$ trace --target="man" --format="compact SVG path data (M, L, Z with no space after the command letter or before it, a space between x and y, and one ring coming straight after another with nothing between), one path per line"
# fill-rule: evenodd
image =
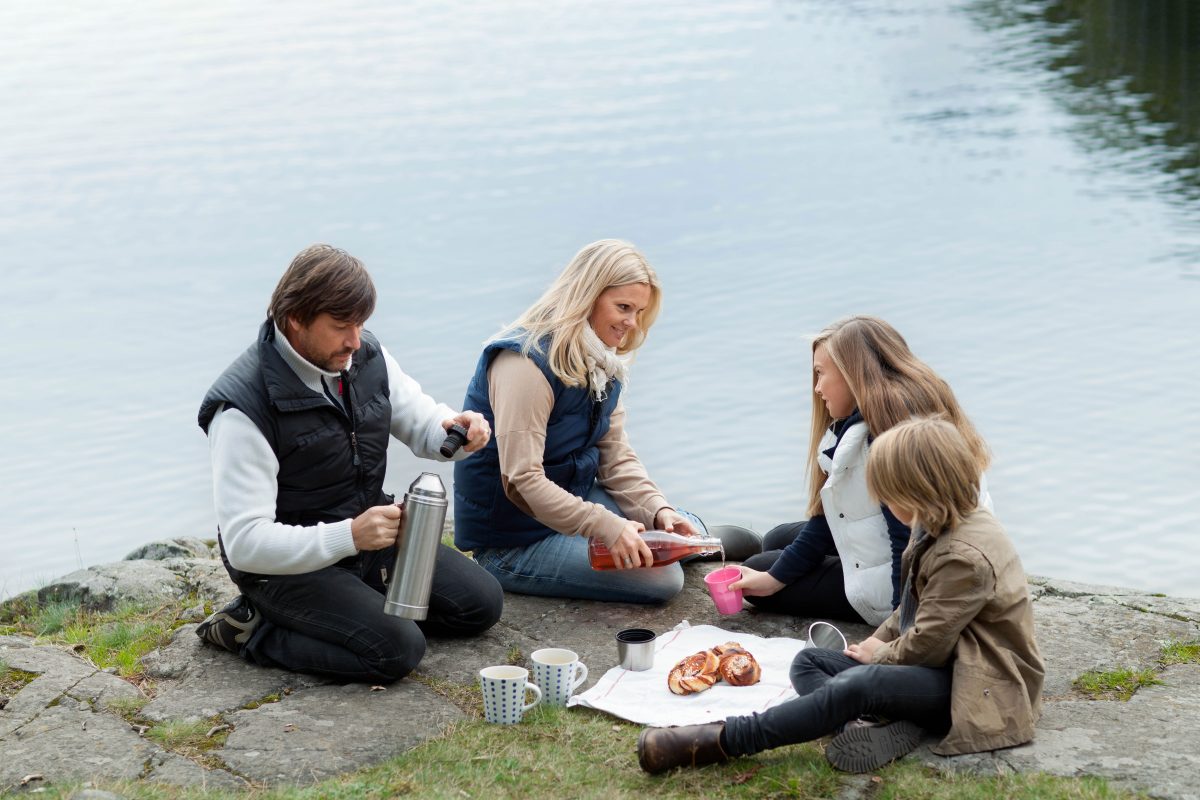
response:
M457 413L426 395L363 325L375 308L376 290L362 262L338 248L319 244L300 251L278 283L256 342L226 369L207 392L199 412L199 425L209 435L220 546L224 564L242 594L195 629L202 640L232 651L257 664L372 683L398 680L417 666L425 651L425 635L470 636L489 629L501 616L503 593L497 581L469 558L439 543L427 620L417 623L384 614L384 594L403 514L382 488L390 433L422 457L435 458L451 424L467 428L467 441L457 458L482 449L491 437L485 417L472 411Z

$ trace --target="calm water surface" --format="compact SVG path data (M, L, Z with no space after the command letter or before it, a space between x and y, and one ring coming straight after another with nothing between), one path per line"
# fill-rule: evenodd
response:
M882 0L535 3L353 3L331 14L326 3L46 3L0 6L0 23L10 34L0 65L0 235L4 244L0 315L10 373L0 385L0 596L22 590L86 564L115 560L150 538L213 535L208 449L194 415L210 380L251 341L271 290L293 253L315 240L336 243L366 260L382 296L370 326L432 395L457 405L483 339L529 304L582 243L612 235L636 242L666 283L666 308L636 364L627 398L632 441L667 495L706 519L767 529L802 513L810 367L806 336L848 312L883 315L949 380L996 452L989 480L998 509L1031 572L1192 595L1200 565L1200 377L1200 176L1197 157L1200 16L1187 2L886 2ZM424 465L396 448L387 488L400 492Z

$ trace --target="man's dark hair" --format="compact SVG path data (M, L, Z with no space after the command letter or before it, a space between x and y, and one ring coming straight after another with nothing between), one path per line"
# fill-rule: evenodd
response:
M314 244L301 251L293 260L281 278L271 297L268 314L281 329L285 329L289 317L304 325L309 325L319 314L326 313L337 320L362 324L372 314L376 301L376 290L370 277L361 261L342 250L326 244Z

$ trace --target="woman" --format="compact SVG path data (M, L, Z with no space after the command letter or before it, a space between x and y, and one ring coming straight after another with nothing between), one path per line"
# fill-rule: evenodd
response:
M763 712L702 725L645 729L638 742L639 764L652 774L681 766L699 766L837 733L824 751L832 766L848 772L870 772L911 751L926 733L943 737L932 751L945 756L1016 746L1032 739L1040 711L1045 668L1036 643L1031 600L1020 559L1000 523L979 505L978 452L956 426L944 419L922 418L901 422L875 440L865 470L870 494L916 531L905 554L903 603L869 638L842 651L814 648L801 649L792 663L791 680L799 697ZM863 723L863 714L883 718L884 724Z
M913 415L942 414L953 423L965 440L981 475L990 461L987 446L963 412L948 384L912 353L902 336L890 325L877 317L853 316L834 323L813 340L812 417L808 465L810 518L805 522L779 526L764 537L769 550L746 561L741 579L730 588L741 588L750 602L764 609L798 615L841 619L878 626L899 603L900 558L911 536L908 526L868 494L865 476L867 454L873 438ZM980 500L990 510L990 501L983 483Z
M661 306L661 288L656 274L640 252L626 241L603 240L584 246L535 305L486 344L466 394L472 408L483 412L495 434L484 450L455 466L455 544L467 551L509 591L537 595L645 603L665 602L681 590L684 576L678 564L650 569L653 556L638 534L649 527L691 535L705 532L699 520L674 508L650 479L625 435L625 409L619 399L627 377L627 360L644 342ZM588 540L595 538L609 546L619 569L594 572L588 562ZM756 538L751 549L740 543L740 554L760 550Z

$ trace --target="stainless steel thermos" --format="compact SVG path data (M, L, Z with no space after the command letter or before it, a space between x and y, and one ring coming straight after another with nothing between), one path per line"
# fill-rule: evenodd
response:
M447 511L446 491L440 478L435 473L423 472L410 486L404 500L405 517L384 607L385 613L407 619L422 620L426 618L437 551Z

